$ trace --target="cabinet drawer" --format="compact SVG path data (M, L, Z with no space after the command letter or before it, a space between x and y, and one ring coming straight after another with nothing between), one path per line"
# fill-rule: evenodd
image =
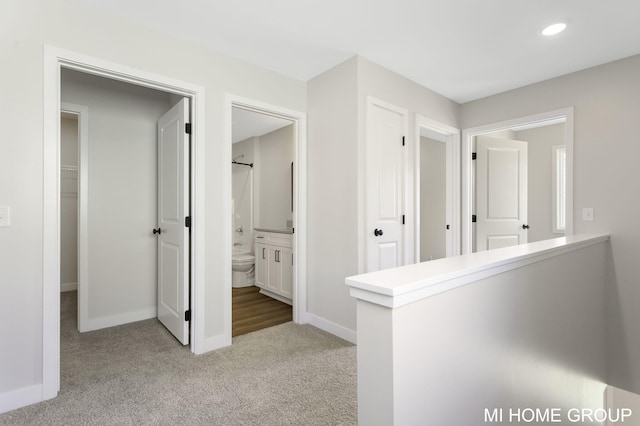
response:
M271 232L259 232L261 231L255 233L255 240L256 244L265 244L275 246L283 247L292 248L292 234L277 233Z

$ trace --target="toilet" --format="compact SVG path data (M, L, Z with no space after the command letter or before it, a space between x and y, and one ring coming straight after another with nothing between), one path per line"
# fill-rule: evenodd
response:
M239 246L233 248L232 259L232 288L239 288L253 286L254 284L254 271L255 257L247 247Z

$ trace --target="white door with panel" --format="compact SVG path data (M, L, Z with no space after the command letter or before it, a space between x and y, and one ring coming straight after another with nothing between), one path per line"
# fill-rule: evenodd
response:
M406 157L407 111L390 104L368 97L367 108L366 161L366 206L367 210L366 229L367 272L375 271L403 265L406 248L404 230L405 210L405 177L407 161Z
M158 228L153 231L158 240L158 320L184 345L189 344L189 327L190 321L189 302L189 229L188 225L189 207L189 137L186 126L189 121L189 104L187 99L183 99L161 118L158 123Z
M476 141L476 251L481 251L527 243L527 220L527 178L528 174L527 163L527 142L484 136L477 136Z

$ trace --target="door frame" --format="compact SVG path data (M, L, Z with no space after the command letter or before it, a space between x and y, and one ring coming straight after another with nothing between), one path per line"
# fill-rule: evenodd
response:
M447 224L451 224L451 229L446 238L446 257L460 255L460 238L461 234L460 223L460 130L456 128L415 113L415 157L414 161L415 213L414 229L415 241L414 247L415 263L420 263L420 204L421 200L420 179L421 175L420 146L421 130L426 129L439 134L445 138L446 154L446 216Z
M190 327L192 353L205 353L204 323L205 316L204 293L205 288L204 235L204 187L205 179L204 166L205 120L205 89L197 85L51 46L45 44L43 58L44 66L43 99L43 252L42 371L43 377L42 400L55 397L60 389L60 228L59 173L60 131L60 103L61 69L66 68L115 80L179 95L190 99L192 128L191 143L191 187L192 237L190 242L191 256L190 264L191 274L191 301L192 319Z
M223 174L225 178L223 201L225 205L223 244L225 248L224 264L230 265L225 273L231 274L233 236L232 199L232 111L234 107L292 121L294 128L294 162L293 191L294 197L293 226L295 231L293 235L293 260L294 264L293 285L293 322L302 324L307 323L307 211L307 118L305 113L228 93L225 100L225 120L224 169ZM231 345L232 325L232 292L231 279L225 280L224 295L224 339Z
M522 130L565 122L565 143L567 152L566 167L566 211L565 236L573 235L574 228L573 223L573 174L574 164L573 160L574 154L574 107L568 107L560 109L470 128L462 130L462 149L461 158L462 169L461 246L462 254L472 253L473 244L473 235L472 216L474 208L474 194L475 180L472 161L472 150L474 138L479 135L505 130Z

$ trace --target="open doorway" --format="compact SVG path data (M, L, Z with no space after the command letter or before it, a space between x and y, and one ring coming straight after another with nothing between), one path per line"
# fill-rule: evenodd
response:
M231 178L230 193L232 212L230 249L231 253L232 283L228 297L230 334L234 336L287 321L306 323L305 237L306 233L305 210L306 194L298 188L305 187L306 165L306 119L304 114L251 100L228 96L228 141L230 149L229 162Z
M293 173L295 138L293 121L242 108L232 107L232 186L233 218L232 289L232 337L293 320L292 319L293 247Z
M459 217L459 156L460 134L459 130L416 114L416 219L416 262L430 261L459 254L459 238L460 234Z
M192 164L192 172L189 180L194 193L189 202L190 211L196 216L190 223L193 237L188 248L192 256L187 268L192 276L192 320L188 328L191 336L190 350L197 353L204 352L204 312L203 299L196 296L203 293L204 264L202 258L204 238L196 229L204 224L203 205L204 201L202 183L204 178L202 160L198 155L204 133L198 130L197 122L203 122L204 91L201 87L119 65L50 47L45 47L44 116L44 218L44 248L43 252L44 266L43 321L43 399L55 397L60 388L60 229L60 196L61 176L59 152L61 144L60 140L61 102L60 94L62 69L70 69L139 87L151 88L191 101L191 149L187 157ZM112 220L126 220L127 206L124 206ZM112 173L117 173L117 162L112 162L109 167ZM79 175L83 173L80 166Z
M61 289L68 281L69 269L73 256L78 260L78 327L79 331L84 332L157 317L182 344L189 344L189 325L185 314L189 309L189 229L183 222L189 215L189 197L188 136L185 132L185 122L189 121L188 101L165 92L71 70L63 70L61 74L61 94L63 113L61 122ZM76 188L81 187L80 198L76 189L78 242L82 249L74 253L71 249L68 236L74 227L68 224L73 215L67 205L75 183ZM64 115L71 114L80 118L84 132L78 144L78 120L74 140L66 137L70 133ZM91 111L91 127L88 123L88 111ZM78 180L78 168L83 171ZM74 170L76 179L72 182Z
M463 252L467 253L492 249L570 235L573 231L572 181L573 159L573 110L569 108L465 130L463 140Z

